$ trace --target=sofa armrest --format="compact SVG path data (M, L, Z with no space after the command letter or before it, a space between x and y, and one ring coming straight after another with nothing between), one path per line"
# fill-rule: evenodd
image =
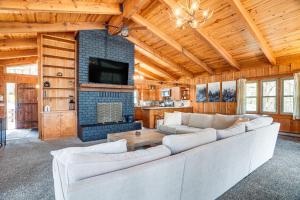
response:
M156 128L157 128L161 125L163 125L164 121L164 119L158 119L156 122Z

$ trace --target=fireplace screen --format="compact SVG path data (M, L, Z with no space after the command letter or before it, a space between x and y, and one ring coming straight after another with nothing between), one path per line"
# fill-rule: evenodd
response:
M97 122L99 123L103 123L118 122L122 121L122 103L118 102L114 102L116 103L98 103L97 106Z

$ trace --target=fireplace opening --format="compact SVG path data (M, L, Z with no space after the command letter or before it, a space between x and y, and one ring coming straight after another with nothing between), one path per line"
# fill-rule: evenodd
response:
M120 102L115 102L111 103L97 103L97 123L102 123L100 124L109 123L116 123L121 122L123 121L122 108L122 103Z

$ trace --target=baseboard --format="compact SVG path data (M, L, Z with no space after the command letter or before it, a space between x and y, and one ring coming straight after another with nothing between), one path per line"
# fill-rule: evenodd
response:
M279 135L288 136L295 137L299 137L300 139L300 134L288 133L283 132L279 132Z

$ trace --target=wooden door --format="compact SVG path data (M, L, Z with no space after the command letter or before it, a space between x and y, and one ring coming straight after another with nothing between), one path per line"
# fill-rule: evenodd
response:
M72 111L68 111L64 112L61 112L60 116L61 118L61 131L60 129L61 136L76 136L76 112Z
M16 93L16 127L17 129L28 128L36 128L38 124L38 114L37 93L37 89L35 88L35 84L34 84L20 83L22 84L17 84Z

